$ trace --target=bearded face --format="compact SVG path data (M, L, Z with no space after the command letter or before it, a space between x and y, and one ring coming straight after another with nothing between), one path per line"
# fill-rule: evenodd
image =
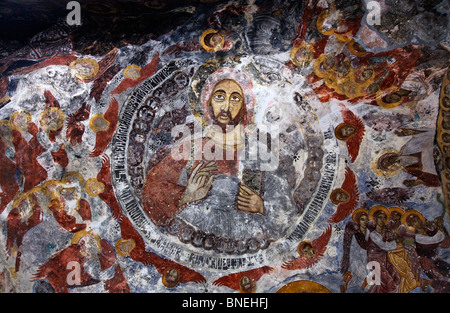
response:
M225 79L216 84L213 90L210 101L210 107L212 111L215 123L220 126L235 125L239 123L241 119L244 106L244 95L241 86L233 80L229 79Z

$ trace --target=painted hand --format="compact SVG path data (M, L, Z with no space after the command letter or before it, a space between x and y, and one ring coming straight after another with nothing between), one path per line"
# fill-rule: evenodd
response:
M200 200L206 197L212 185L214 178L215 171L217 171L219 167L214 166L215 160L208 163L204 162L199 163L194 169L189 177L186 189L181 198L179 204L179 206Z
M258 213L264 215L264 207L263 200L257 193L247 186L241 183L239 193L237 199L237 206L238 210L248 213Z

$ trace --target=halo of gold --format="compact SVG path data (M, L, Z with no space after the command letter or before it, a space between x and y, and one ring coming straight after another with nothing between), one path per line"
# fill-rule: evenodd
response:
M90 120L89 123L90 128L96 133L100 131L104 131L108 129L109 128L110 122L105 119L103 114L98 113L94 115L93 116ZM103 120L108 126L108 127L104 127L98 128L97 127L95 124L95 121L98 119L103 119Z
M162 277L162 282L164 286L170 289L175 288L179 283L179 278L178 280L173 286L167 282L166 277L167 273L174 268L170 268L166 270ZM176 270L178 272L178 276L179 276L179 272L175 269L173 270Z
M136 244L134 240L132 239L125 239L121 238L117 240L115 245L116 251L120 256L125 257L129 256L131 251L135 248ZM128 250L130 251L123 251L125 250L121 249L120 244L125 242L127 242L131 243L131 248Z
M25 110L21 110L19 111L15 111L10 115L9 124L11 130L25 131L27 129L23 130L19 128L19 125L16 125L14 121L16 117L20 114L24 114L26 117L27 121L27 125L32 121L32 117L31 113Z
M396 207L391 207L387 209L390 211L390 215L392 215L393 212L396 212L399 213L402 217L405 212L402 208Z
M388 149L383 149L378 155L371 163L372 169L374 173L378 176L387 177L392 177L398 174L402 169L401 167L398 169L394 171L386 171L378 168L378 161L381 156L387 153L394 153L398 154L401 152L392 148L386 148Z
M125 78L129 78L134 80L138 79L141 75L140 76L141 67L140 67L137 65L133 64L126 67L123 73L123 75ZM137 70L138 72L138 76L136 77L134 77L128 73L131 71L134 71L132 70Z
M78 244L81 238L87 235L92 236L96 241L99 249L101 252L101 239L99 235L93 232L93 230L89 230L83 229L85 230L81 230L75 233L73 237L72 236L71 244Z
M257 285L256 282L254 282L249 276L249 278L251 281L253 285L253 287L251 291L249 292L242 289L241 283L239 283L239 289L240 293L255 293L256 289L257 289ZM242 282L242 278L243 278L242 276L241 280Z
M321 13L317 19L316 26L319 32L327 36L333 35L335 33L335 29L334 28L326 31L324 30L323 29L323 24L328 15L328 9L327 9L322 12Z
M359 219L357 222L356 217L360 212L366 213L368 217L369 215L369 213L367 209L363 208L359 208L359 209L353 211L352 215L352 219L355 223L359 225Z
M300 256L304 255L301 253L301 247L306 244L311 245L309 246L313 247L312 242L308 240L305 240L301 242L297 245L297 252ZM313 249L314 250L314 254L315 254L315 250Z
M310 281L302 280L298 280L300 281L296 281L289 283L278 290L276 293L332 293L329 289L322 285L318 283Z
M336 138L344 141L348 139L354 135L355 135L356 131L356 128L354 126L347 123L340 123L335 129L334 133ZM339 133L341 128L345 127L343 126L349 126L355 128L355 132L349 136L348 137L344 137Z
M84 80L85 79L90 79L96 76L99 70L99 66L98 62L93 59L89 58L80 58L82 59L78 59L70 63L69 67L75 70L76 65L83 63L87 63L91 65L92 65L93 69L91 73L87 75L79 74L78 71L75 75L76 78Z
M290 54L290 59L295 66L300 67L304 67L309 65L313 59L313 53L314 51L313 46L304 42L303 42L298 46L294 46ZM302 49L309 50L310 54L309 58L306 60L302 62L299 62L295 56L298 50L299 50Z
M416 210L410 210L406 212L402 215L401 223L408 227L412 230L415 228L407 224L407 218L411 215L417 215L422 222L424 224L425 224L425 220L424 216L421 213Z
M403 103L403 95L402 98L401 96L399 101L392 103L387 103L382 100L383 97L391 93L393 93L399 90L399 87L390 87L384 90L379 90L376 94L376 99L377 105L383 108L388 109L396 107Z
M369 218L370 220L374 220L374 216L373 218L374 213L381 210L382 211L386 214L387 218L388 221L390 217L390 213L389 211L385 206L379 205L374 205L369 211Z
M322 54L314 61L313 68L315 74L321 78L325 78L327 75L327 73L335 73L333 72L337 64L336 59L333 65L329 70L323 71L320 66L322 62L323 62L329 57L326 53Z
M336 188L338 189L335 189L331 192L330 197L329 196L331 202L336 205L338 205L343 202L340 202L333 199L333 195L338 192L343 192L349 196L348 191L347 193L344 189L340 188Z
M98 195L104 191L105 187L103 183L98 181L96 178L91 178L87 180L85 184L85 189L87 194L93 197L97 197Z
M50 107L41 112L40 117L40 123L43 127L47 126L46 130L49 131L55 131L60 129L64 124L65 119L65 115L63 111L60 108L56 107ZM45 115L50 114L55 112L58 114L58 119L56 125L51 125L53 126L46 125L45 120Z
M213 47L208 46L205 42L205 37L210 34L214 33L218 33L218 31L213 29L208 29L204 31L201 36L200 41L201 44L204 49L209 52L216 52L223 48L224 42L224 40L223 35L221 41L217 46Z

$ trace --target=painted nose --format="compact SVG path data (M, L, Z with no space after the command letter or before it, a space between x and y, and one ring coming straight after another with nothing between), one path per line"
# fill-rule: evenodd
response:
M222 111L228 112L230 107L230 100L228 97L224 102L221 108Z

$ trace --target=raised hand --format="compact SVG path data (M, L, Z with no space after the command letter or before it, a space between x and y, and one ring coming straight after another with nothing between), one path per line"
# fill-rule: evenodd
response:
M215 177L214 175L218 168L215 164L215 160L208 163L204 162L199 163L194 169L189 177L186 189L181 198L179 204L179 206L200 200L206 197L212 185L213 181Z
M258 213L264 215L264 206L262 198L253 190L247 186L241 183L237 199L237 206L238 210L248 213Z

